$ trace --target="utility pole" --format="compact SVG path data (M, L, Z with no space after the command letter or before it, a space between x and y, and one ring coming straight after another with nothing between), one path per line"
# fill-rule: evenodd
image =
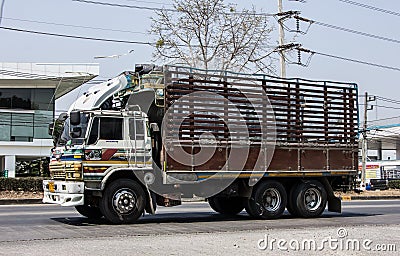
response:
M368 150L367 137L367 117L368 119L367 111L373 109L373 105L372 104L370 109L368 103L376 100L376 96L369 96L367 92L365 92L364 105L364 116L362 134L362 163L361 178L361 182L360 187L362 190L365 189L366 171L367 154Z
M280 52L280 61L281 71L280 76L283 78L287 77L286 76L286 65L284 55L284 50L285 49L281 48ZM279 19L279 41L280 47L282 47L284 44L284 29L283 24L284 20L283 19ZM282 0L278 0L278 13L282 13L283 11L283 9Z
M369 93L365 92L364 105L364 118L363 122L362 141L362 163L361 178L361 182L360 186L361 190L364 190L365 188L365 178L366 170L367 150L367 121L368 101L368 94Z

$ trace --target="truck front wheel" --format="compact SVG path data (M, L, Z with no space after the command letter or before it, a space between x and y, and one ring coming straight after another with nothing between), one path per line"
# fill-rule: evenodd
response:
M281 183L276 181L272 181L267 180L257 185L253 190L252 196L248 200L245 208L249 215L253 217L265 219L272 219L279 218L284 212L287 201L287 194L285 189Z
M75 209L82 215L90 219L98 219L102 217L103 215L98 207L83 205L79 205L81 206L75 206Z
M319 182L315 180L311 180L303 182L298 184L291 194L291 207L295 208L293 209L295 214L301 217L308 218L316 217L320 216L323 212L326 206L327 200L327 194L325 189L323 185Z
M144 190L138 182L128 179L119 179L112 182L105 190L102 198L100 202L100 209L106 219L114 224L118 224L131 223L137 220L142 214L146 205L145 200L146 198Z
M244 205L245 199L240 197L209 197L208 200L210 207L215 211L222 214L229 215L235 215L239 213L244 209Z

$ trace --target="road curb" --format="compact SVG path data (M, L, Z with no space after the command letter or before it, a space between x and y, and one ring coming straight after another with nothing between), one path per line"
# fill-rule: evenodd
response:
M385 200L396 199L400 199L400 195L398 196L394 195L396 196L340 196L340 199L343 201L360 200Z
M42 199L0 199L0 205L8 205L25 204L38 204L42 203Z

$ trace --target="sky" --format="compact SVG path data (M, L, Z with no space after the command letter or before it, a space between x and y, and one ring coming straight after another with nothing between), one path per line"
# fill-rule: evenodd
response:
M286 43L292 42L301 43L302 47L313 51L399 68L400 47L399 43L400 37L400 16L371 10L337 0L308 0L304 1L282 0L284 11L293 10L300 11L302 17L327 24L363 32L391 39L396 42L386 41L337 30L313 24L305 35L286 32L285 37ZM102 38L135 41L153 42L157 39L149 34L151 17L155 17L154 11L96 5L77 2L70 0L5 0L1 26L55 33ZM92 41L45 36L4 30L0 29L0 62L79 63L100 63L100 75L98 79L104 80L117 75L125 70L132 70L135 63L149 63L164 64L152 58L153 47L144 45ZM354 82L358 84L360 94L367 93L400 101L398 80L400 71L380 68L322 56L314 54L308 66L287 65L287 77L297 77L310 79ZM396 103L392 104L378 99L374 110L368 112L372 124L400 123L400 117L376 122L371 120L399 116L400 104ZM261 12L276 13L278 0L248 0L246 1L223 1L227 3L236 3L238 10L253 6ZM151 7L163 7L170 8L171 1L153 0L95 0L102 2ZM400 0L352 0L357 2L400 13ZM78 92L83 93L90 85L86 85L80 90L76 90L56 101L56 107L59 111L64 110L77 98ZM276 29L271 35L271 44L278 45L278 24L274 18L270 18L270 24ZM126 54L118 58L95 59L94 56L120 55ZM296 61L297 52L287 57ZM54 25L48 23L74 25L74 27ZM293 24L288 21L287 26L294 28ZM279 63L276 62L277 73L279 73ZM81 26L98 28L94 29L82 28ZM303 55L303 60L306 61L307 55ZM308 27L303 22L302 27Z

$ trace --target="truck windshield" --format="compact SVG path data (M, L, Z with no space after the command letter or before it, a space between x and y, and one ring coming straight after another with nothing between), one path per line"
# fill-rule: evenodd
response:
M60 137L57 141L57 146L62 146L66 144L67 142L71 140L71 138L69 134L69 116L64 122L64 124L62 132L61 131Z

